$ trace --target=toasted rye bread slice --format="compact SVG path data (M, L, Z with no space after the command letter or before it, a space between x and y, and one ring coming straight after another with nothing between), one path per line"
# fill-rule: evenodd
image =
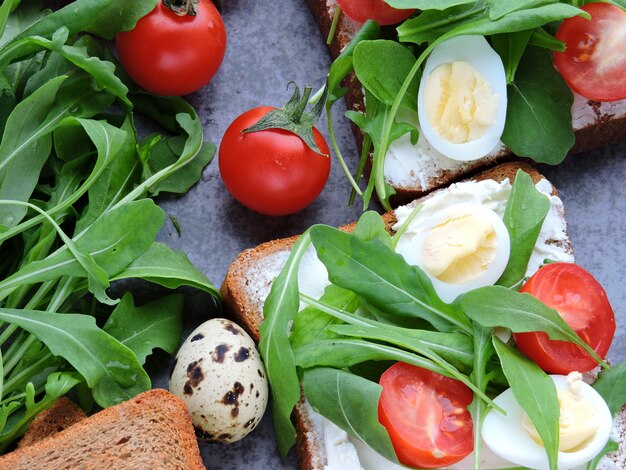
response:
M199 470L204 469L193 427L184 402L166 390L154 389L139 395L132 399L99 412L54 435L0 457L0 468L22 469L79 468L104 468L127 469L149 468Z
M230 267L221 289L225 309L258 343L259 337L259 326L263 318L263 303L270 290L273 280L288 258L291 248L299 237L295 236L265 243L241 253ZM292 416L297 432L296 450L298 454L298 462L300 470L323 470L326 464L326 456L323 432L317 428L310 414L308 405L303 399L296 407ZM544 177L528 164L511 162L494 167L475 176L471 179L478 181L490 179L500 182L506 179L513 181L518 169L522 169L530 175L536 184ZM616 422L617 437L620 447L618 452L609 454L608 459L604 459L597 468L604 470L614 470L626 468L626 407L619 415ZM389 232L397 220L392 210L382 216ZM356 223L340 227L344 230L352 230ZM561 248L571 252L569 241ZM437 193L435 192L421 198L418 203ZM554 187L553 194L557 195Z
M87 418L86 413L68 398L64 397L58 400L49 408L40 413L30 424L26 432L18 444L18 448L23 448L31 445L64 430L77 423Z
M409 174L400 178L396 176L392 178L386 175L386 180L397 191L390 201L393 207L404 204L433 190L450 184L489 167L516 158L504 146L492 152L487 156L471 162L458 162L448 159L437 157L419 163L415 162L408 166ZM572 109L573 121L577 141L569 154L581 153L599 147L626 140L626 100L610 103L601 103L576 96ZM324 38L328 36L336 6L335 0L306 0ZM360 25L342 14L333 41L329 47L332 58L337 57L359 29ZM347 80L348 93L345 98L348 109L364 112L363 94L361 86L354 76L349 76ZM359 128L352 124L359 151L361 150L363 135ZM403 168L408 165L404 161Z

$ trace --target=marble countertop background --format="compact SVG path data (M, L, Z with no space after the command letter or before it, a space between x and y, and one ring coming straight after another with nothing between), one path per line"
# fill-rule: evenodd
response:
M286 87L289 80L318 89L323 83L330 63L329 54L304 0L226 0L223 15L228 35L228 47L222 67L209 86L188 98L201 117L207 138L218 145L227 126L243 111L261 105L282 106L289 96ZM259 215L238 204L226 191L219 175L216 158L205 170L201 181L183 197L158 199L168 215L175 217L181 228L181 235L169 221L159 236L160 241L186 252L191 261L219 288L230 264L240 251L268 240L300 233L314 223L341 225L355 220L361 212L360 205L348 206L349 186L338 164L334 159L330 178L322 195L309 207L297 215L275 218ZM625 303L626 231L626 159L626 143L569 158L560 166L539 168L559 190L565 205L570 234L578 263L593 273L604 286L617 316L618 331L609 355L615 361L626 360L626 307ZM202 455L207 469L295 469L297 465L293 454L285 461L280 461L274 438L269 408L260 426L241 442L229 445L201 444ZM186 289L185 330L187 334L200 323L217 314L210 296ZM347 122L342 116L345 108L342 102L334 106L334 119L340 147L352 169L357 165L356 147ZM157 355L148 363L155 387L167 387L167 356ZM318 127L327 136L326 123L322 121Z

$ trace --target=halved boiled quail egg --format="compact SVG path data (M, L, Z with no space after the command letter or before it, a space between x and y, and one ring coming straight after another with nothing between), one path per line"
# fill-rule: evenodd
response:
M577 468L594 458L601 450L609 439L612 428L612 416L605 401L592 387L580 380L572 380L571 373L569 377L556 375L551 376L556 386L559 400L560 410L559 428L560 436L560 449L558 453L558 470ZM514 396L512 390L508 389L493 400L495 403L506 411L506 416L492 409L485 418L482 429L483 441L495 454L515 464L540 470L549 468L546 451L528 418Z
M485 156L498 146L505 124L507 101L506 76L502 60L483 36L460 36L441 43L435 48L428 58L425 64L418 95L418 110L420 125L423 135L434 148L446 156L455 160L468 161Z
M451 206L424 220L421 225L420 230L401 239L396 249L408 263L419 266L432 281L434 289L443 301L452 302L461 294L473 289L495 284L506 268L510 253L510 239L509 234L501 218L495 212L480 205L462 203Z

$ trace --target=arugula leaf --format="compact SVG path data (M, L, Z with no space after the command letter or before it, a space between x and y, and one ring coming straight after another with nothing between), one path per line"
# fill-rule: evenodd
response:
M541 331L546 332L551 339L572 342L581 347L602 365L606 365L593 349L581 339L554 309L548 307L539 300L528 293L520 293L501 286L488 286L469 291L461 296L459 302L461 308L469 318L486 327L505 327L515 333Z
M485 328L474 322L473 327L473 368L470 379L481 392L485 392L491 378L487 371L487 365L491 358L495 353L492 341L492 329ZM480 455L482 447L482 438L481 434L483 421L486 414L487 408L486 402L475 397L470 406L469 410L472 416L474 444L474 467L479 469L480 463Z
M512 83L520 61L534 31L533 29L511 33L496 34L491 37L491 43L494 49L502 59L506 75L507 84Z
M159 348L171 354L175 353L179 345L182 333L182 318L183 296L178 294L166 296L148 303L140 307L135 306L132 294L126 292L102 329L134 352L139 363L143 365L147 356L151 354L154 348Z
M349 373L335 369L327 368L315 368L304 372L304 390L308 401L316 412L321 414L354 437L360 439L381 455L391 461L397 463L398 461L386 429L378 422L378 404L382 387L378 384Z
M596 470L599 461L603 458L605 454L613 452L617 452L619 449L619 443L613 440L614 439L610 439L605 445L601 451L592 460L588 462L586 466L586 470Z
M378 240L362 241L355 236L327 226L315 226L309 230L319 258L327 268L331 282L343 288L348 289L356 293L370 304L388 313L406 317L423 318L441 331L451 331L455 329L470 331L469 323L463 313L452 305L445 303L438 298L428 277L417 267L408 265L403 258Z
M476 0L404 0L385 0L386 3L397 9L416 9L424 11L427 10L443 10L454 6L475 3Z
M175 289L181 286L190 286L204 291L210 294L216 299L221 299L219 291L214 287L205 275L192 264L183 252L174 250L163 244L154 241L145 252L136 258L120 272L111 277L111 281L123 279L138 278L161 285L170 289Z
M473 364L473 341L469 336L459 333L449 333L401 327L366 318L343 309L326 301L323 297L317 300L302 294L302 301L315 308L321 314L329 316L350 325L364 329L375 330L377 338L419 353L421 348L429 353L433 353L432 357L440 357L457 367L469 371ZM356 330L349 328L345 325L331 323L327 329L344 336L355 336ZM361 336L370 339L376 339L368 334ZM389 339L382 339L382 334Z
M164 220L164 214L152 200L147 199L130 203L107 213L92 226L83 236L74 238L77 249L93 256L94 261L100 265L109 277L116 275L148 249ZM0 282L0 289L11 289L21 285L55 279L62 275L85 277L87 273L65 246L41 261L31 263Z
M489 18L492 20L496 20L501 18L506 15L519 10L532 8L548 4L557 3L559 0L486 0L487 5L489 8Z
M536 428L546 450L549 464L551 470L557 470L559 438L559 405L555 385L552 379L531 360L493 336L493 344L502 364L503 370L516 400L529 417Z
M61 27L67 27L71 37L80 32L91 33L106 39L112 39L118 31L127 31L133 28L138 20L154 9L159 0L147 0L140 2L130 2L126 0L76 0L70 4L46 16L23 30L16 38L21 38L38 35L48 37Z
M612 415L615 416L626 403L626 362L623 362L602 371L597 381L592 386L602 397L607 404Z
M506 287L510 287L515 285L524 278L530 259L545 219L550 209L550 203L548 197L537 190L530 176L520 169L516 174L511 193L508 200L503 219L510 236L511 252L506 268L497 283Z
M571 108L573 101L573 95L561 76L554 68L548 51L530 46L522 58L516 79L509 87L509 92L506 122L502 140L516 155L528 157L540 163L557 164L563 160L575 142L571 116ZM532 139L527 138L532 135Z
M374 96L385 105L392 105L409 72L415 63L416 59L409 49L395 41L387 40L363 40L354 48L353 57L353 64L356 75L363 86ZM409 87L405 93L401 102L401 106L409 110L417 112L417 95L419 83L419 78L414 76Z
M379 214L373 211L367 211L361 215L352 233L356 237L365 242L377 239L386 246L390 248L392 247L392 241L390 233L386 229L385 223Z
M298 313L293 326L290 337L290 343L293 348L309 343L321 338L328 339L337 337L337 334L333 332L330 328L333 324L337 323L337 319L313 306L309 306ZM324 293L320 299L324 304L331 305L339 310L353 312L355 311L359 304L359 299L354 293L331 284L325 288Z
M300 398L300 386L296 369L295 357L290 345L289 338L290 323L294 321L299 309L298 272L300 261L310 244L310 228L297 241L292 248L289 258L283 269L272 285L271 291L264 303L264 319L259 327L260 335L259 350L264 362L268 379L272 392L274 425L280 453L284 457L295 443L296 432L291 420L291 414L294 407Z
M150 379L139 363L135 355L131 350L97 327L94 317L78 314L52 314L47 312L23 309L19 310L15 309L0 308L0 320L14 324L32 333L45 343L53 354L63 357L83 376L92 389L96 402L105 408L131 398L137 394L151 388Z

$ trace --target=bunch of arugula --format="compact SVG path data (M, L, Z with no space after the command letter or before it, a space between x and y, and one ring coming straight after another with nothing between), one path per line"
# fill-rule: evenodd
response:
M129 292L120 300L111 299L106 291L112 281L137 277L172 289L182 285L194 286L219 299L219 293L184 255L154 241L165 219L163 211L149 198L163 192L184 193L197 181L204 166L211 160L215 146L203 141L203 130L195 111L180 98L157 98L131 89L120 67L99 38L111 39L118 31L131 29L137 20L153 9L157 0L130 2L126 0L78 0L55 12L40 9L40 1L5 0L0 9L0 243L0 449L5 449L39 411L76 386L85 400L93 400L102 407L111 406L152 387L142 364L156 346L172 354L179 344L182 325L182 297L177 294L168 295L138 308ZM168 135L153 134L140 141L135 126L134 110L145 113L168 131Z
M487 37L503 61L508 85L508 108L502 141L513 153L542 163L559 164L574 144L571 110L574 95L553 66L549 51L564 50L564 44L553 36L554 22L578 15L589 18L588 14L578 7L578 1L537 0L503 1L498 0L384 0L395 8L420 9L420 14L406 20L396 28L397 40L378 39L380 27L374 22L367 22L330 68L326 86L328 92L327 109L331 139L335 151L352 187L351 204L357 194L363 199L364 208L368 208L374 189L385 210L391 209L389 199L396 192L385 180L383 169L385 157L391 143L409 132L412 142L417 143L419 129L399 118L400 111L416 114L419 76L423 63L438 44L461 35L482 35ZM341 82L352 71L364 89L366 109L364 113L349 111L345 115L362 130L364 137L360 161L355 178L351 175L336 144L329 110L335 102L348 92ZM370 153L374 154L367 187L362 191L358 185ZM626 3L622 0L612 1L625 9Z
M511 238L511 255L505 271L496 285L469 291L450 304L440 301L429 279L419 267L407 264L394 250L403 227L391 237L379 215L372 212L364 213L352 234L322 225L313 226L298 239L284 268L274 282L264 306L264 320L260 327L260 349L272 389L274 421L280 451L284 456L295 443L295 431L290 419L294 407L300 398L301 383L307 400L315 410L354 437L363 441L389 460L398 462L388 435L378 420L377 408L381 388L376 381L392 361L404 361L459 380L471 389L475 397L470 410L473 416L476 469L479 461L481 424L486 412L495 406L490 397L510 386L522 407L527 412L545 443L551 469L557 469L559 407L554 383L537 365L523 356L510 344L502 342L494 334L494 327L503 327L515 332L544 331L553 339L573 342L584 348L605 368L595 386L607 401L612 412L617 413L626 400L626 388L614 385L626 381L626 365L609 367L576 334L555 311L528 294L518 293L515 287L520 285L550 204L548 198L536 189L530 177L520 170L516 176L503 218ZM302 257L311 244L328 272L330 282L319 301L298 291L298 268ZM300 301L308 306L300 311Z

